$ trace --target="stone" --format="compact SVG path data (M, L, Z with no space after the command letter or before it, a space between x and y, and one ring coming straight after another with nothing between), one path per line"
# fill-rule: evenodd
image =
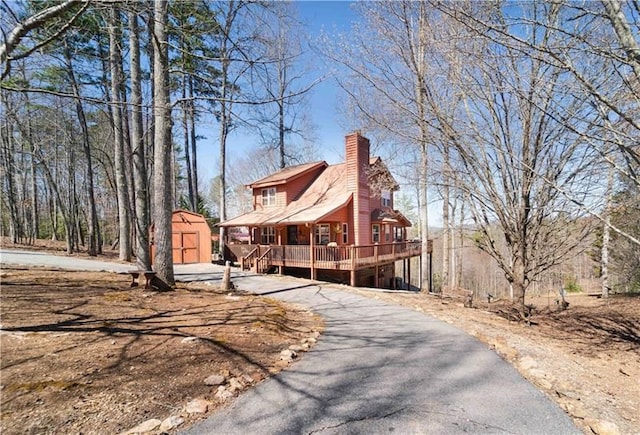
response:
M215 395L216 399L220 400L221 401L225 401L233 397L235 395L225 387L224 386L220 386L217 391Z
M181 340L181 343L194 343L198 341L199 341L198 337L194 337L190 336L192 337L186 337Z
M288 349L293 351L296 352L300 352L305 350L305 348L303 346L299 345L290 345Z
M179 426L183 423L184 423L184 419L182 417L178 416L170 416L161 423L159 428L160 432L167 432Z
M245 374L242 375L242 379L245 383L246 384L252 384L255 382L256 382L253 377L245 373Z
M198 414L206 413L209 407L212 403L206 400L202 399L194 399L187 404L185 408L185 412L189 414L193 414L200 413Z
M222 375L218 374L215 374L208 377L204 380L205 385L210 386L216 386L224 384L226 381L226 377Z
M229 391L234 392L242 390L244 386L237 378L234 377L229 380L229 388L228 386Z
M591 429L591 431L598 435L620 435L620 431L616 424L608 421L596 419L585 419L584 421L587 426Z
M297 356L296 352L289 349L286 349L280 352L280 359L284 361L290 361L296 358Z
M124 434L128 435L141 434L153 431L161 425L161 420L155 419L151 419L146 421L123 433Z

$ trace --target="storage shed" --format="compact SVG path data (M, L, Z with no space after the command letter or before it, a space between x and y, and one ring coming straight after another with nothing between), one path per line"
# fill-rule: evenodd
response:
M212 247L211 230L203 215L184 210L175 210L172 214L172 232L173 264L179 264L202 263L211 263L212 257ZM155 254L155 245L152 243L152 258Z

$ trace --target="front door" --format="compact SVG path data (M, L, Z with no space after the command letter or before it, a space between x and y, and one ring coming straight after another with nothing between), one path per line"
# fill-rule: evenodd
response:
M297 226L295 225L290 225L288 226L287 227L287 244L292 245L296 245L298 244L297 235Z

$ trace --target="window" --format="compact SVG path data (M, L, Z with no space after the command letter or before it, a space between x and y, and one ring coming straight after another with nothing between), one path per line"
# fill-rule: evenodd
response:
M315 244L320 245L328 244L330 240L330 224L320 224L315 226Z
M348 225L347 223L343 223L342 226L342 242L343 244L347 244L348 242Z
M380 242L380 225L378 224L373 224L372 227L372 241L373 243L377 243Z
M394 241L398 242L403 241L403 228L401 227L394 227Z
M265 206L272 206L276 204L276 188L274 187L270 187L272 188L268 188L262 189L262 205Z
M266 245L274 244L275 242L275 228L273 227L265 227L261 229L261 244Z
M383 190L381 194L381 205L384 207L390 207L392 206L391 201L391 192L387 190Z
M391 230L390 225L386 225L384 226L385 230L385 242L390 242L390 234Z

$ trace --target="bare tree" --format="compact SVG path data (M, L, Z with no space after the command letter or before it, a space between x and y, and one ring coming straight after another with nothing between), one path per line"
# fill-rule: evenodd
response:
M580 208L562 193L569 191L580 201L586 201L595 174L586 168L594 157L591 149L584 144L583 137L567 126L583 123L584 96L572 92L571 81L562 71L535 57L487 40L477 34L477 42L467 51L464 46L458 46L456 51L466 60L457 81L459 90L463 97L465 124L451 128L454 143L467 171L461 181L461 188L471 197L470 208L477 230L475 243L495 259L514 289L514 296L519 306L524 309L526 289L542 273L565 259L578 247L586 232ZM555 43L551 33L544 27L523 27L522 33L542 46ZM499 23L502 18L502 10L497 8L487 13ZM553 7L544 5L532 5L524 12L536 16L538 8ZM500 248L498 235L505 237L506 251Z
M8 2L3 2L2 11L9 16L16 18L16 22L12 30L7 33L3 32L3 40L0 46L0 61L3 65L0 74L0 80L6 78L10 72L11 62L28 56L48 44L56 40L68 30L75 21L86 9L89 3L88 1L72 0L66 0L66 1L46 7L25 18L20 22L17 18L17 13L9 8ZM74 9L77 11L70 19L62 21L59 25L52 26L52 32L32 46L22 46L22 50L16 51L25 37L33 30L40 29L59 17Z
M531 3L529 9L535 8L536 14L511 13L502 15L502 21L490 20L488 14L479 14L461 3L445 2L433 2L434 6L473 32L512 50L525 54L561 71L573 78L571 89L575 93L583 96L584 116L581 122L567 125L604 159L614 166L620 177L631 179L635 184L639 184L640 150L637 144L637 138L640 133L640 123L637 116L640 103L640 63L638 33L640 26L637 3L614 0L588 2L559 1L549 5L538 1ZM599 201L580 202L580 206L595 218L604 221L601 211L605 200L602 196ZM520 31L521 26L542 30L554 40L554 44L547 44L545 39L529 38ZM640 246L640 238L611 224L610 229ZM565 190L564 194L577 203L580 199ZM621 158L613 159L612 154L607 152L612 147ZM559 119L571 119L571 115L566 113ZM497 3L497 9L505 5Z
M305 62L302 25L296 17L295 4L283 2L270 4L268 8L263 8L262 29L260 41L264 48L264 54L258 67L251 70L253 74L252 83L255 92L264 103L254 106L255 116L248 121L258 131L264 146L278 150L279 169L298 161L294 137L307 138L311 132L303 128L309 128L309 123L305 121L305 105L307 96L319 79L309 82L310 68Z
M423 290L429 289L428 239L429 235L427 185L431 156L440 140L433 121L434 93L435 88L430 80L430 54L434 42L431 11L424 2L399 1L374 3L360 6L360 10L365 22L353 28L348 40L343 40L333 43L328 39L322 42L327 48L323 54L336 62L342 67L336 79L353 104L360 118L368 129L383 131L394 137L394 146L417 150L418 158L415 171L418 175L417 183L419 192L418 199L423 252L421 286Z

